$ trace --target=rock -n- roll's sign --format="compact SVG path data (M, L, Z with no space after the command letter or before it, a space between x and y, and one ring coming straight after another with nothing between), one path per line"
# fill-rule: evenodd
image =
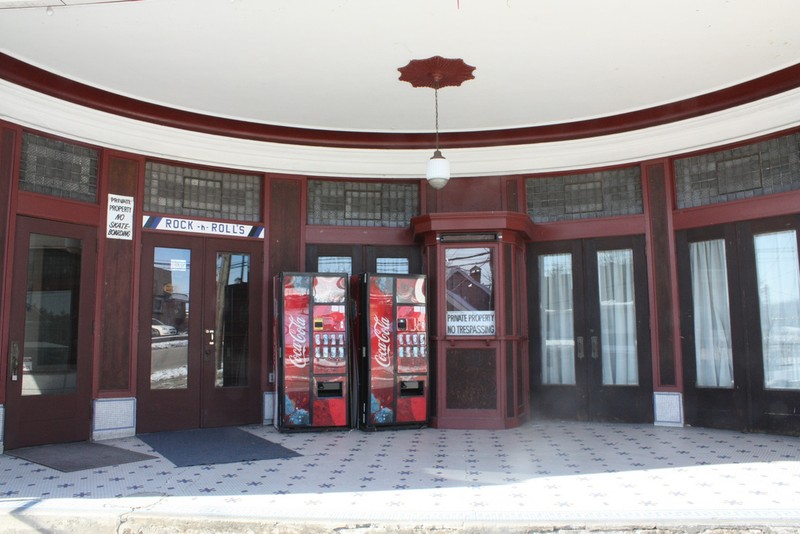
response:
M143 220L143 229L162 230L175 232L204 234L217 236L251 238L264 238L265 227L229 222L219 222L204 220L197 220L163 216L152 216L144 215Z
M112 239L133 240L133 231L134 197L108 194L107 221L107 226L106 237Z

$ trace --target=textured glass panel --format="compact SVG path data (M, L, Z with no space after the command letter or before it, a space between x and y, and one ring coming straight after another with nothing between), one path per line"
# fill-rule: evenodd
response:
M308 188L307 222L311 225L394 227L408 227L411 218L419 214L418 197L418 184L397 183L329 181L319 180L309 180Z
M719 151L688 158L675 160L677 204L679 208L688 208L737 200L781 192L800 189L800 133L778 138L737 148Z
M31 134L25 132L22 139L22 155L20 165L19 185L21 190L50 195L62 198L90 202L97 202L98 151L93 149Z
M544 178L530 178L526 180L527 212L534 222L550 222L616 216L643 214L643 206L640 170L638 166L629 168L573 175Z
M153 162L148 162L146 166L144 211L177 215L256 222L261 220L261 204L262 188L260 176L239 174L181 167Z

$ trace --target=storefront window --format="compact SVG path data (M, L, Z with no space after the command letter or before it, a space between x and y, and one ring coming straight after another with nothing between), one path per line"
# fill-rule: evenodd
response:
M755 246L762 342L765 389L800 389L800 281L796 232L793 230L755 235Z
M446 268L447 334L459 336L495 336L495 320L493 282L493 250L485 246L475 248L450 248L445 251Z

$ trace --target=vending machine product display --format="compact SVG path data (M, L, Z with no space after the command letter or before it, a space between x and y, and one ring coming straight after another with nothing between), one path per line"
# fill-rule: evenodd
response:
M277 429L284 430L319 429L351 426L350 350L348 299L348 274L323 273L283 273L275 277L275 329L274 333L275 347L276 413L273 421Z
M401 426L423 426L428 421L428 335L426 297L426 277L418 275L365 274L354 278L353 285L358 312L358 336L360 343L357 368L358 384L358 423L364 430Z

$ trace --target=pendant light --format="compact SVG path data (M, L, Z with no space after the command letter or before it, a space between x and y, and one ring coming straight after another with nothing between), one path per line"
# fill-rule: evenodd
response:
M422 60L412 60L405 66L398 69L401 73L399 80L409 82L414 87L426 87L434 89L435 107L435 150L427 165L426 178L430 186L435 189L442 189L450 179L450 165L447 159L442 155L439 145L439 117L438 92L440 88L451 86L460 86L463 82L474 78L472 73L476 68L466 64L462 59L449 59L437 56Z
M449 162L441 153L439 149L439 119L438 98L439 82L437 81L434 87L435 103L435 150L427 165L426 178L431 187L435 189L441 189L446 185L450 178L450 166Z

